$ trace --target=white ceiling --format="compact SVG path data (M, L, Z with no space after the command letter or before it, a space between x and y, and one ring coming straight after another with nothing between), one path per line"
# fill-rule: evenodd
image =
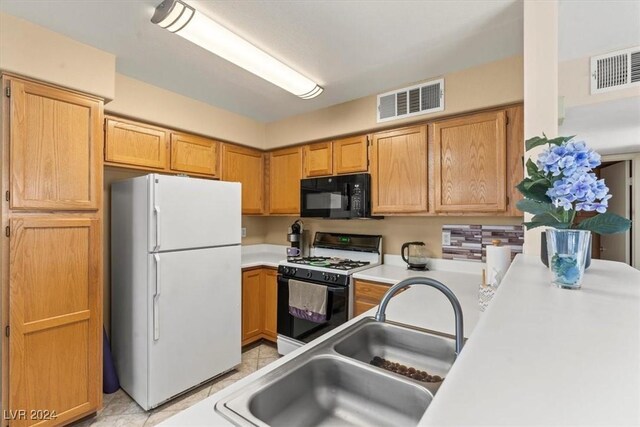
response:
M565 113L565 120L559 128L559 134L567 136L576 135L581 139L586 141L590 147L602 154L640 152L640 97L629 97L600 103L574 107L569 109Z
M169 32L151 24L150 19L159 0L1 0L0 10L25 19L116 55L118 72L205 102L263 121L271 121L388 90L439 75L522 53L522 0L374 1L345 0L341 1L205 1L187 0L198 9L325 87L325 93L312 100L302 100Z
M617 50L640 45L640 1L636 0L561 0L559 4L559 60L563 61L601 54Z

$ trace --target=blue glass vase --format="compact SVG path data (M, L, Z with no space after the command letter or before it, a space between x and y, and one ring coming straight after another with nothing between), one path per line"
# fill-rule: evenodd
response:
M560 288L569 289L580 289L584 273L587 254L590 249L589 245L591 232L587 230L566 230L547 228L546 233L548 260L548 264L552 274L552 283Z

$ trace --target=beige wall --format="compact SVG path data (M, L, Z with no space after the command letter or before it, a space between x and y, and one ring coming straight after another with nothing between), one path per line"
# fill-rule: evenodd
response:
M472 68L445 75L445 111L381 124L376 123L376 95L369 96L308 113L268 123L266 129L266 148L272 148L386 127L396 126L440 116L448 115L493 106L517 102L523 100L523 58L518 55Z
M347 233L383 235L383 253L394 254L399 254L401 246L404 242L413 241L424 241L427 245L430 257L442 258L441 239L441 233L442 225L449 224L514 225L521 224L522 218L506 217L388 217L381 220L339 220L303 219L306 229L310 230L311 240L316 231L342 232ZM288 226L297 218L291 217L266 217L267 225L265 243L287 245L286 236Z
M556 137L558 130L558 7L557 0L549 0L544 2L524 1L524 96L525 106L524 129L525 140L543 133L550 137ZM540 228L525 232L525 243L523 249L525 253L536 254L540 251ZM543 147L527 152L524 157L536 157ZM530 216L526 214L524 220L529 220Z
M24 20L0 12L0 70L6 71L73 89L107 99L113 99L115 92L115 56Z
M640 87L634 87L596 94L590 95L590 88L591 81L590 70L590 57L584 57L573 60L560 62L558 65L558 91L560 96L564 97L564 107L569 108L582 105L592 104L619 99L640 96Z
M262 149L264 148L265 124L241 115L236 114L132 78L116 73L116 86L115 99L105 105L105 112L123 115L160 125L196 133Z

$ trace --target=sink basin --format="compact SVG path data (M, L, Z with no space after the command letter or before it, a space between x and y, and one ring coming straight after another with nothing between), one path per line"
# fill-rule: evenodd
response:
M417 424L424 414L441 382L430 383L422 382L370 365L370 361L376 356L442 377L446 376L455 359L455 339L400 324L376 322L373 318L366 318L295 358L279 366L217 402L214 410L236 425L307 426L412 426Z
M364 426L376 425L403 426L416 425L424 413L432 399L431 393L423 387L372 367L332 355L321 355L313 358L249 395L241 395L226 402L225 406L252 423L279 426L303 425L308 426L332 426L341 425Z
M444 378L455 360L455 341L450 338L419 330L387 322L377 322L372 320L363 322L350 333L335 344L334 349L337 353L368 364L375 356L403 365L427 372L431 375L437 375ZM436 392L441 383L421 383L432 391Z

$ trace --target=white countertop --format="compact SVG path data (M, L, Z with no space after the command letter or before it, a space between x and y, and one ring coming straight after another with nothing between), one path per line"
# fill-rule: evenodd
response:
M280 262L286 259L286 246L265 244L259 244L255 245L250 245L242 246L241 263L241 267L242 269L262 266L276 268Z
M640 272L622 263L594 260L585 275L582 290L563 290L550 285L550 273L535 256L518 256L504 278L501 286L423 418L423 425L640 425Z
M465 274L438 271L420 273L444 281L461 300L465 319L465 334L470 338L421 421L420 425L638 425L640 421L640 272L623 264L594 260L585 277L582 291L560 290L550 285L549 273L536 256L518 256L506 276L493 301L478 323L477 284L469 283ZM388 319L448 333L454 331L453 312L446 298L430 288L415 286L391 300L387 311ZM374 308L342 326L165 421L164 426L232 425L213 410L216 402L320 343L364 317L373 315ZM357 274L376 281L401 279L402 271L383 265Z

